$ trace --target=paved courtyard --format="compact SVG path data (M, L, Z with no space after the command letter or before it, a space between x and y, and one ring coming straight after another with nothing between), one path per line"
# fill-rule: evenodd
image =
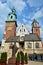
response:
M27 65L43 65L43 62L31 61L29 61L28 64L24 64Z

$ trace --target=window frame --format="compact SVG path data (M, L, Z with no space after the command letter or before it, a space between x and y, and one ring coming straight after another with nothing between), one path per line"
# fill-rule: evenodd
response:
M39 43L35 43L35 48L39 48ZM37 47L37 45L38 45L38 46Z
M32 44L33 43L28 43L28 48L32 48ZM31 47L29 47L29 44L30 44Z

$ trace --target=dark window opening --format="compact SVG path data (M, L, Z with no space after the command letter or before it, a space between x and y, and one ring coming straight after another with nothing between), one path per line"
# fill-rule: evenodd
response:
M23 28L23 25L22 26Z
M25 28L24 31L25 33Z
M1 43L0 45L1 47Z
M24 42L19 42L19 43L23 49L24 46Z
M30 42L28 45L28 48L32 48L32 44Z
M21 33L21 28L20 31Z
M13 17L14 16L11 16L11 20Z
M39 43L36 43L35 47L38 48L39 48Z

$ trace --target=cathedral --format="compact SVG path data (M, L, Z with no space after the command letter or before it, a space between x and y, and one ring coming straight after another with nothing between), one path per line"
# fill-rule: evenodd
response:
M2 52L7 52L7 61L10 57L15 55L16 56L18 52L23 51L23 53L27 53L29 56L30 54L34 54L35 53L35 54L43 54L43 47L42 47L43 45L42 45L41 35L40 35L40 26L39 26L39 23L34 19L31 25L32 25L32 33L29 32L24 23L22 23L18 30L17 30L17 22L16 19L17 19L16 10L15 9L12 9L12 11L9 13L6 22L5 30L3 35L2 44L1 44L0 52L2 53ZM15 47L16 49L14 49ZM17 30L17 31L16 30ZM16 48L17 47L17 48ZM18 48L18 49L17 49ZM17 50L16 49L17 49Z

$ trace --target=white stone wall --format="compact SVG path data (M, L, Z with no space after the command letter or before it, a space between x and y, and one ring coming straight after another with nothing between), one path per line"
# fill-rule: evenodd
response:
M1 46L4 46L5 44L5 40L7 39L2 39L2 42Z
M24 48L27 49L28 49L28 44L31 43L32 43L32 48L31 48L32 50L34 45L34 49L36 49L35 46L36 43L39 43L39 48L42 48L42 44L41 41L33 41L35 42L31 41L25 41L25 43Z
M11 44L11 42L9 43L5 43L5 40L3 38L2 43L2 44L0 48L0 53L7 52L7 62L8 64L8 60L11 56L12 58L12 49L9 48ZM13 42L12 44L14 44Z
M29 32L23 23L22 23L16 34L18 36L24 36L25 34L29 34ZM24 30L25 28L25 32ZM20 32L20 30L21 30L21 31Z
M34 52L34 53L37 53L40 54L40 53L43 53L42 42L41 41L34 41L34 43L32 41L25 41L25 45L24 44L25 52L27 52L29 54L31 53L31 54ZM28 43L32 43L32 48L28 48ZM35 46L36 43L39 43L39 48L37 48ZM35 49L33 50L33 48ZM33 45L34 44L34 45ZM34 47L33 46L34 46Z

